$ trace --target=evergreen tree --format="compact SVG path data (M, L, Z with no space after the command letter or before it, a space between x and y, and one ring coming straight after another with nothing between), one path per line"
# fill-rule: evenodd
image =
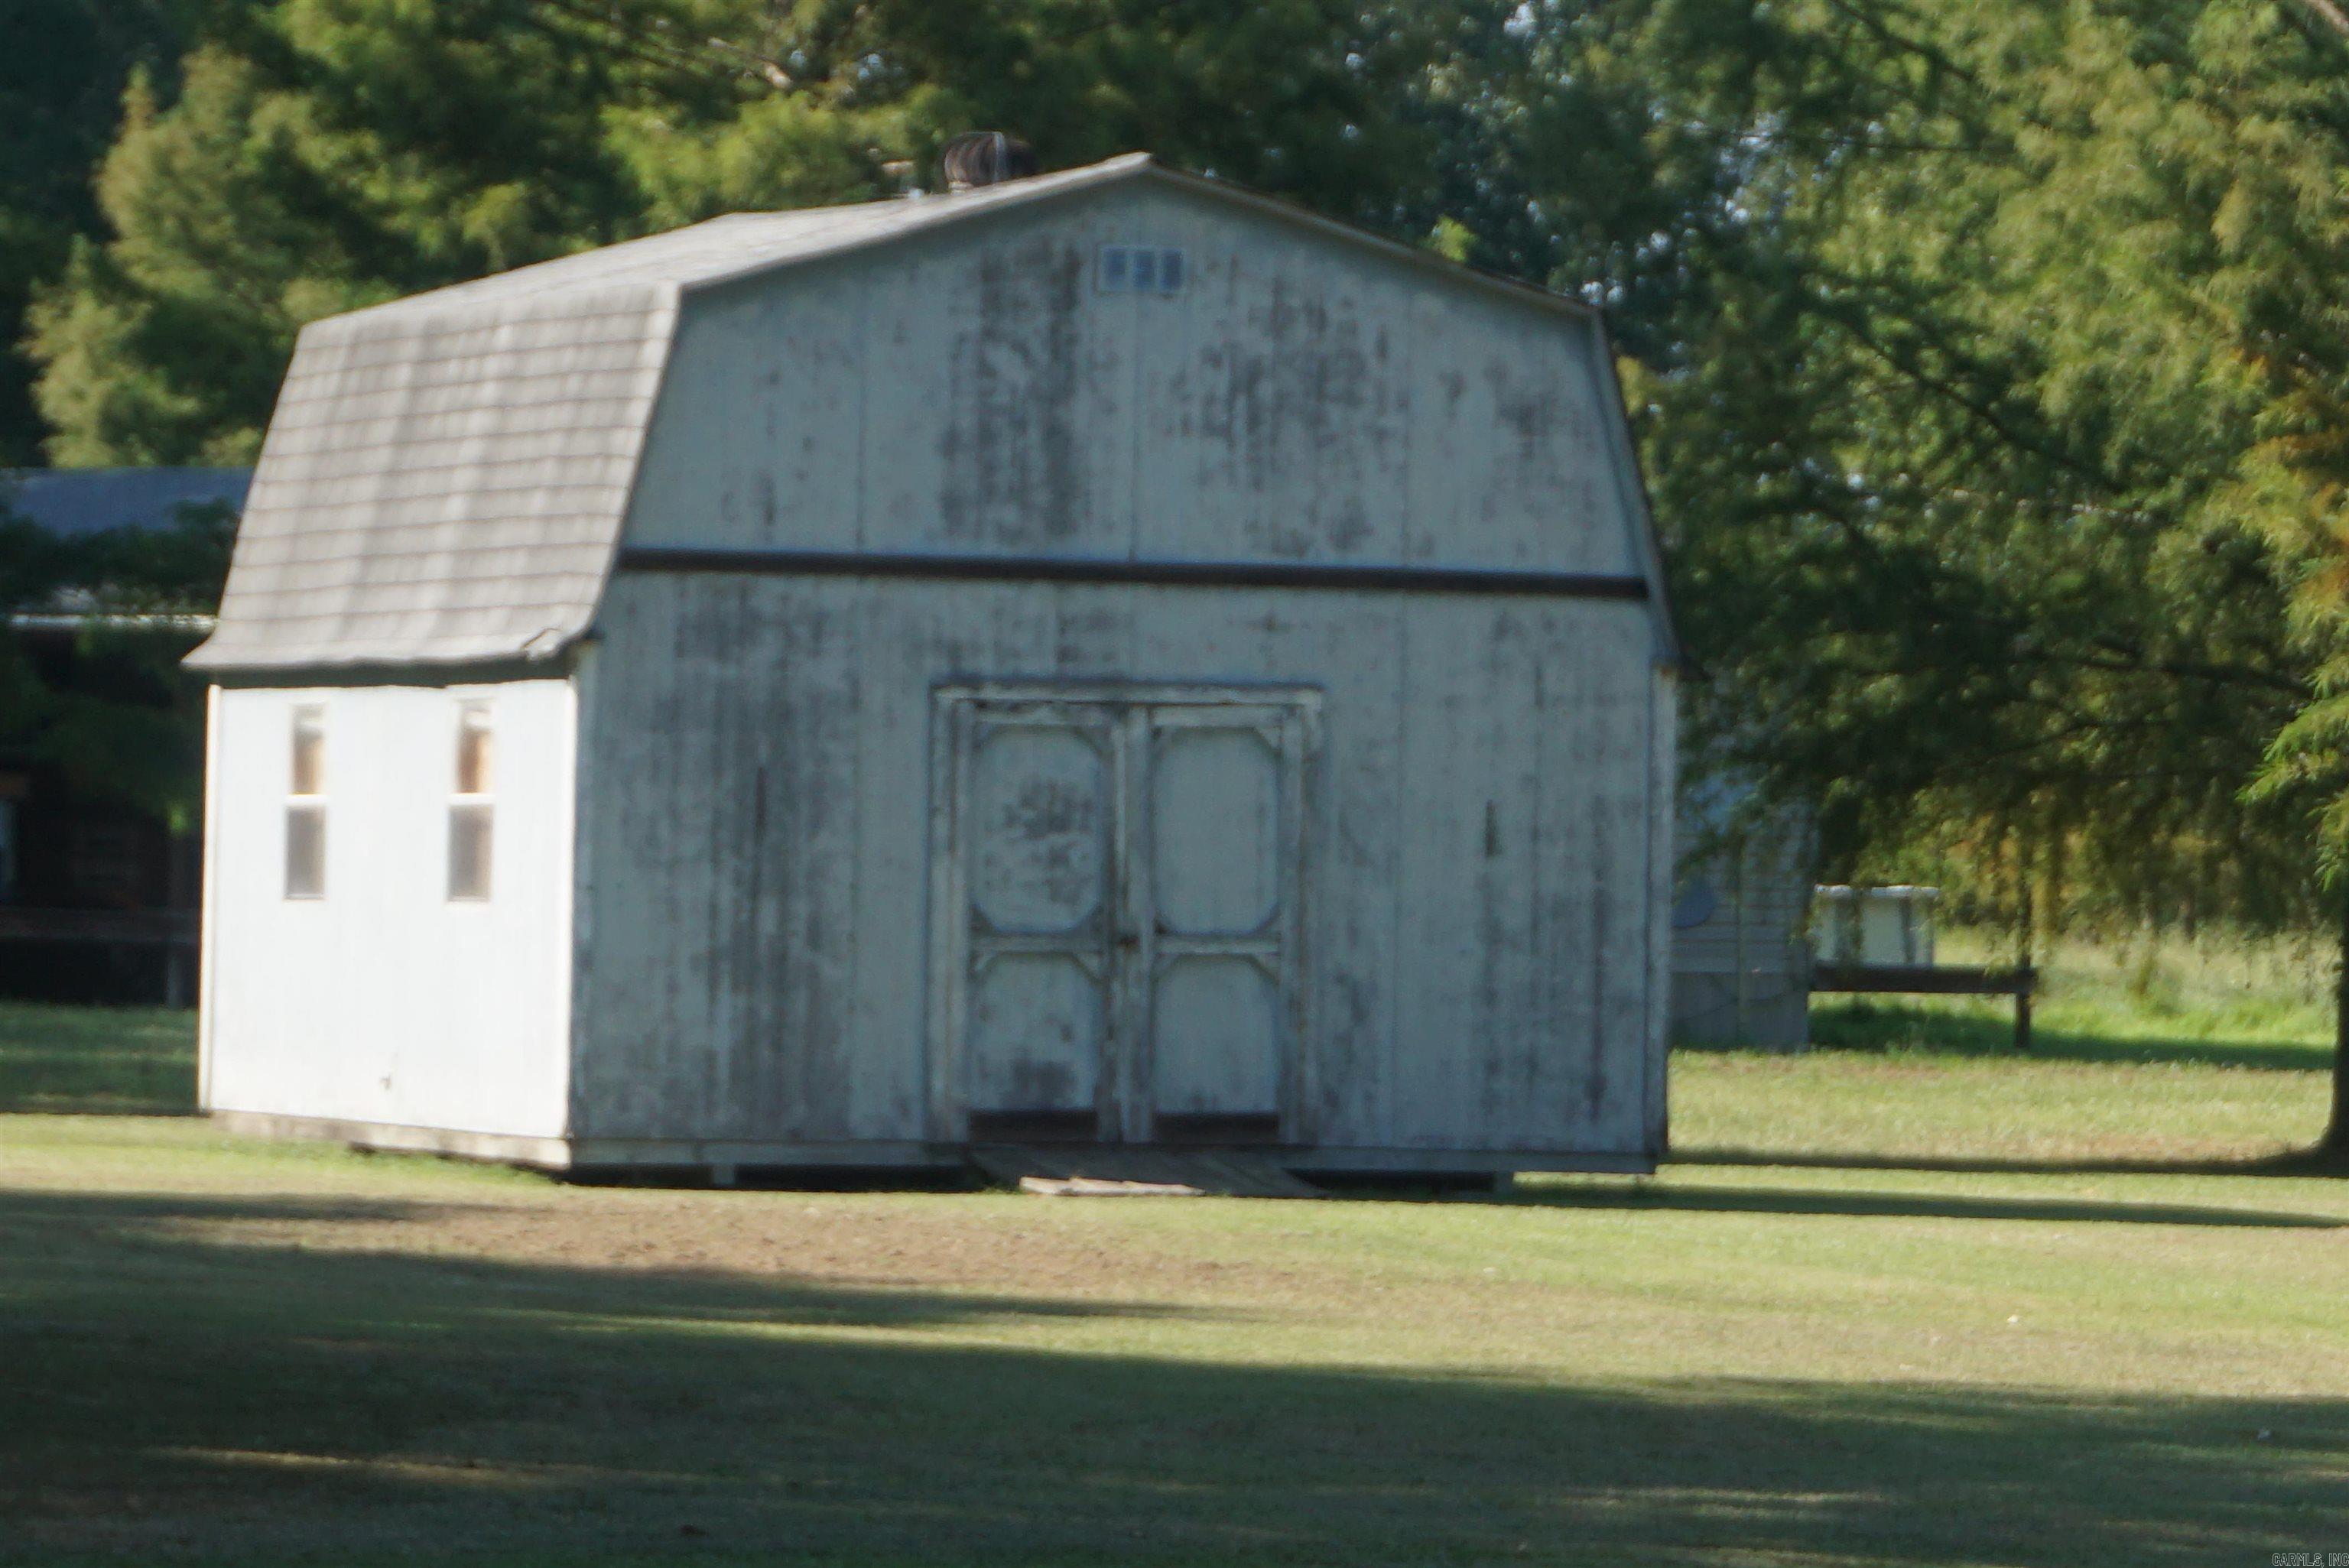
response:
M133 69L167 72L181 51L193 18L195 0L43 0L0 8L0 469L38 461L41 430L30 397L35 367L19 345L19 330L35 286L61 270L75 235L94 230L98 219L90 177L115 130L125 85Z
M1350 216L1380 221L1423 158L1396 104L1413 68L1401 23L1369 21L1330 0L1157 5L1136 0L1035 0L997 6L815 1L779 9L755 0L279 0L254 8L188 57L176 98L139 82L98 186L111 239L82 242L32 315L52 458L64 463L237 461L253 456L295 329L320 315L736 209L781 207L895 194L899 163L926 169L946 135L979 126L1019 133L1055 168L1140 147Z

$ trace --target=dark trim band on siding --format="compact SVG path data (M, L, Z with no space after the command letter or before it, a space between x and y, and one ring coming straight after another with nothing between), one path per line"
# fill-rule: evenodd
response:
M1642 578L1622 575L1456 567L1258 562L1183 562L956 554L637 546L620 549L616 564L620 571L655 573L729 573L784 575L1196 587L1268 588L1517 595L1642 601L1651 595Z

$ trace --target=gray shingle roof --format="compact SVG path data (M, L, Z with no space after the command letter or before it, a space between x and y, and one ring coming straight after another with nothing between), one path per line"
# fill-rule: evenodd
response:
M1137 154L1080 170L951 195L797 211L733 215L316 322L302 330L252 483L216 632L188 662L212 670L465 663L551 656L586 629L608 572L684 292L890 240L990 210L1124 178L1150 166Z

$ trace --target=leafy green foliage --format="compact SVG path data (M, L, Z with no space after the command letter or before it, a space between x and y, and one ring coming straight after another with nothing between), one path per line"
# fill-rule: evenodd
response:
M227 566L234 520L220 506L188 506L163 529L110 531L78 539L61 539L0 509L0 615L67 614L78 621L68 661L43 655L19 628L0 629L0 744L16 760L53 768L79 797L117 801L158 819L177 832L191 830L201 803L202 708L201 686L178 666L202 634L183 617L209 612L217 601Z
M19 348L14 325L23 318L35 286L64 266L75 235L89 232L98 220L89 175L113 136L126 80L133 68L167 72L179 54L196 9L195 0L39 0L0 8L0 325L8 327L0 347L0 467L26 465L37 459L41 432L29 393L36 366Z
M2317 45L2281 11L2171 3L1963 7L1686 2L1647 5L1631 50L1659 87L1654 125L1706 129L1717 166L1733 176L1696 241L1697 285L1666 297L1651 337L1671 346L1633 380L1660 506L1672 532L1680 603L1700 663L1702 750L1814 808L1837 871L1926 866L2012 922L2047 921L2068 906L2137 919L2300 924L2321 917L2306 788L2290 783L2246 799L2273 742L2310 697L2313 654L2288 616L2295 567L2274 549L2279 516L2295 501L2258 440L2262 393L2207 302L2227 290L2224 176L2245 147L2193 142L2218 57L2307 58ZM2199 182L2180 180L2181 142L2199 147Z
M133 83L96 189L109 236L78 243L32 315L52 457L66 462L236 460L252 455L295 331L316 315L731 210L887 196L957 129L1008 128L1057 168L1140 146L1486 266L1585 291L1610 307L1694 652L1698 752L1815 812L1837 872L1922 869L2018 926L2072 914L2303 926L2322 917L2314 826L2349 841L2348 331L2335 281L2349 271L2349 44L2314 0L2095 0L1936 7L1910 0L1450 0L1428 5L1050 0L948 7L917 0L269 0L203 12L193 51Z
M807 3L781 9L749 0L626 0L608 7L553 0L275 0L225 22L185 60L176 98L138 81L97 187L112 239L83 242L31 316L53 460L71 464L250 460L296 329L316 316L730 211L876 198L899 190L896 166L927 167L945 135L976 125L1008 127L1032 141L1049 168L1143 147L1356 217L1377 217L1417 141L1389 104L1411 70L1409 52L1334 0L1160 6L1123 0L1047 0L1005 7Z

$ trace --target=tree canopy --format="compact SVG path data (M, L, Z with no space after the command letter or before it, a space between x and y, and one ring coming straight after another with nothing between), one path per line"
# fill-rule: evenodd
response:
M1862 872L1922 859L2017 922L2074 907L2130 919L2329 920L2319 873L2349 841L2349 342L2335 286L2349 232L2349 21L2327 0L1531 0L1329 1L1019 0L946 7L916 0L265 0L154 14L156 45L109 54L123 106L77 240L53 242L28 336L51 458L67 463L241 460L253 454L295 328L319 315L723 211L890 194L956 129L996 126L1024 137L1050 168L1142 147L1495 269L1585 292L1610 309L1695 665L1694 748L1815 813L1835 866Z
M1651 469L1673 529L1690 641L1706 667L1701 717L1719 754L1818 809L1826 847L1847 865L1918 851L2043 916L2072 892L2139 920L2226 914L2277 924L2317 918L2310 772L2270 761L2279 738L2304 720L2319 666L2298 547L2315 494L2273 447L2274 397L2232 297L2247 245L2294 253L2300 212L2254 191L2279 179L2256 134L2213 118L2213 104L2276 128L2320 99L2343 108L2340 41L2282 5L1857 6L1826 0L1806 6L1656 6L1648 37L1673 58L1716 58L1669 118L1711 128L1736 181L1704 292L1644 381Z
M184 44L194 0L45 0L0 10L0 122L8 129L0 140L0 323L12 328L0 346L0 467L28 465L39 457L43 430L29 395L36 365L18 343L15 324L22 322L36 286L54 276L65 263L77 235L90 233L99 222L89 174L115 135L125 83L136 68L166 79Z
M1332 0L1161 5L1061 0L999 6L736 0L275 0L218 21L181 64L174 94L137 77L95 185L109 234L84 238L30 317L52 459L70 464L250 460L296 327L316 316L741 208L795 206L891 194L899 164L927 168L943 137L973 126L1014 127L1054 167L1140 147L1352 216L1379 217L1398 170L1425 162L1420 133L1392 106L1410 56L1400 23L1369 23Z

